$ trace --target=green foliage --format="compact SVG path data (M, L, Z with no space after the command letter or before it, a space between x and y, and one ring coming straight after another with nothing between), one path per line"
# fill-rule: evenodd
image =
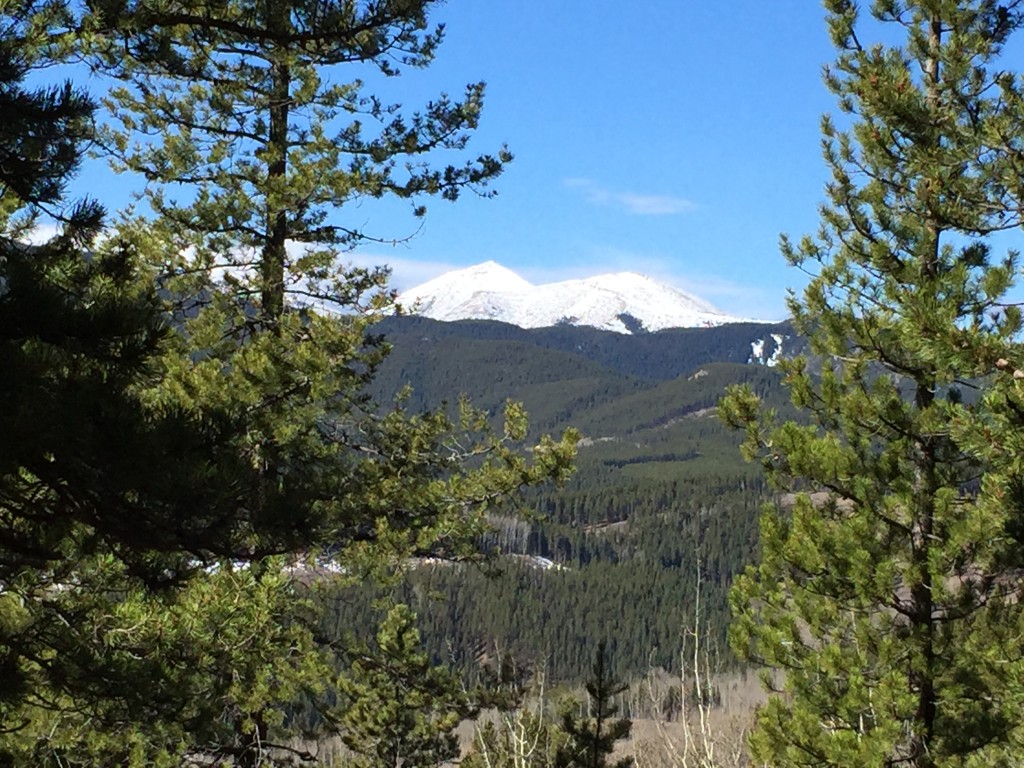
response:
M0 7L0 80L3 84L0 101L5 117L0 137L0 223L6 235L23 233L41 209L60 206L66 181L79 165L82 143L91 139L93 105L87 94L69 82L47 88L27 90L22 82L32 70L45 66L59 51L49 38L54 30L66 28L72 18L63 2L33 0L5 0ZM96 226L100 210L95 204L83 204L73 217L77 224ZM28 219L12 223L11 216L18 212Z
M254 548L282 546L274 531L259 528L240 508L237 487L259 488L259 472L222 447L245 433L249 422L213 405L191 410L150 407L143 393L158 381L157 362L171 338L154 283L140 267L136 253L124 243L93 244L101 223L101 208L86 202L61 215L59 192L78 159L78 145L91 118L90 100L69 87L27 92L20 83L31 67L48 62L40 37L65 16L59 4L9 3L4 6L0 101L11 116L0 142L6 160L0 180L5 217L0 250L0 393L10 405L0 417L4 439L0 451L0 663L5 681L0 698L0 729L18 734L3 745L6 758L32 764L77 759L67 753L81 734L119 726L129 711L140 718L152 717L158 732L173 709L154 680L174 681L174 668L148 654L147 628L137 627L138 615L160 605L166 591L188 582L205 559L242 556ZM62 234L37 247L16 241L43 208L65 219ZM90 737L90 748L118 760L143 748L135 735L120 741L110 733Z
M321 565L341 562L349 578L392 577L413 554L474 559L487 517L529 485L570 475L576 436L537 440L525 455L526 415L520 406L507 404L501 424L467 405L456 415L380 406L365 390L387 348L369 332L374 312L388 303L384 271L337 270L338 249L359 237L325 225L328 206L361 196L439 194L450 199L498 174L500 161L486 156L461 168L411 165L408 179L396 181L393 156L463 146L479 112L482 86L471 87L464 102L438 101L407 121L356 88L320 86L321 67L352 60L374 62L391 75L390 46L405 47L409 66L428 64L441 33L427 31L424 3L383 4L378 8L224 4L91 4L83 19L71 19L63 5L4 4L3 54L52 65L65 49L71 24L79 52L131 81L122 92L127 134L107 137L128 168L148 174L154 221L126 219L102 243L91 243L100 222L96 206L77 209L62 237L36 250L14 244L22 221L4 231L0 289L0 390L19 406L3 416L7 440L0 452L0 663L5 679L0 705L6 761L45 765L179 765L184 760L252 766L312 757L289 743L288 713L294 700L332 700L335 650L322 643L307 586ZM89 101L72 89L33 94L17 87L25 68L19 58L8 70L11 87L0 92L18 118L1 137L15 175L4 183L5 225L23 204L47 205L76 160L77 129L89 123ZM350 114L352 106L385 122L377 138L362 138L357 122L328 138L329 113ZM344 311L335 316L285 304L285 294L329 299ZM180 205L165 198L157 182L194 184L194 198ZM289 239L312 247L293 262L283 248ZM300 129L297 104L321 121ZM441 700L447 677L428 692Z
M181 589L160 596L130 582L113 557L97 563L96 573L81 566L75 574L90 584L124 584L124 592L102 595L68 587L50 600L51 609L74 622L54 649L51 661L70 678L62 690L53 684L37 686L27 696L18 714L25 718L13 741L22 764L60 765L135 764L179 765L185 753L196 759L245 761L253 756L252 735L282 721L280 706L331 673L298 617L310 609L302 591L279 564L268 563L260 576L248 568L226 566L202 577L191 578ZM275 745L268 740L261 747L269 752Z
M614 697L627 689L627 685L615 683L607 670L605 644L602 640L598 645L590 680L586 684L589 717L585 718L576 717L570 706L563 714L562 729L568 737L567 743L557 750L554 764L559 768L628 768L633 765L633 759L627 756L609 764L609 759L615 748L616 742L629 737L633 725L628 718L615 718L619 708L613 701Z
M1021 658L1011 647L1024 615L1008 592L1008 567L1017 565L1018 506L994 498L1013 483L1016 471L993 476L997 429L1007 421L1007 382L988 383L1002 351L1016 349L1022 314L1003 300L1017 270L1016 253L994 260L992 234L1020 226L1021 174L1018 146L1024 119L1017 79L997 66L1002 47L1022 22L1020 3L966 2L875 2L870 11L882 26L903 30L903 46L868 45L855 3L829 0L828 26L839 55L825 81L836 96L847 130L827 116L822 120L824 155L833 175L818 237L782 243L786 258L815 272L802 300L791 300L795 324L826 363L816 377L803 359L784 365L793 403L810 417L810 424L780 423L749 390L735 389L719 408L726 421L746 431L745 456L757 460L774 486L790 493L763 512L760 525L762 561L738 580L732 594L734 650L745 659L782 671L783 692L762 709L751 743L755 758L776 765L997 765L1018 745ZM978 385L987 390L982 398L962 398L961 388Z
M405 605L396 605L389 610L380 627L375 651L356 656L339 681L340 709L339 719L345 744L357 755L353 764L370 768L399 765L417 767L435 766L459 757L459 744L453 729L473 711L469 697L461 688L457 676L443 668L432 664L429 657L420 647L420 637L415 625L415 614Z

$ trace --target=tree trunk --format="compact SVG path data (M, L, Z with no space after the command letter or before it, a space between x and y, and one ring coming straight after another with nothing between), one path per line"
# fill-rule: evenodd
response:
M291 75L287 61L276 60L271 64L272 94L269 110L268 163L267 174L268 178L265 221L266 235L260 266L262 321L277 333L278 322L284 311L284 290L286 247L288 232L287 210L283 207L279 198L287 171L288 137ZM267 26L277 35L286 32L289 26L288 4L284 2L272 2L269 6L271 15Z

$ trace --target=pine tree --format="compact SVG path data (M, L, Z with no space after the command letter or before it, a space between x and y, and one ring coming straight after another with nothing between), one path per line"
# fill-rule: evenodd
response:
M463 691L455 674L432 663L421 647L415 614L405 604L391 607L377 634L377 650L357 657L337 686L344 700L339 715L345 744L358 755L354 763L362 768L390 768L394 766L425 768L452 761L459 756L458 739L454 731L460 722L472 714L473 708L468 694Z
M56 561L74 520L65 520L44 489L37 488L31 467L44 465L61 434L53 434L39 418L58 409L86 413L84 400L64 394L79 388L91 393L91 407L116 405L124 393L112 387L103 395L89 384L94 375L117 382L146 347L147 325L131 322L131 303L108 302L106 311L88 312L84 298L94 291L103 270L86 268L75 242L88 242L95 234L102 212L95 206L80 209L68 224L69 237L32 250L17 243L39 215L37 207L59 204L66 178L77 168L82 127L91 117L92 105L86 95L68 86L46 90L26 90L23 83L40 53L24 42L37 27L46 27L52 18L30 3L4 9L20 13L6 16L0 38L0 107L7 116L0 138L0 395L8 405L0 416L4 437L0 447L0 673L5 681L0 697L0 732L8 728L22 702L36 684L36 670L28 661L39 648L24 637L33 620L20 603L14 579L27 568ZM91 338L98 317L123 320L111 324L141 344L125 344L121 355L114 353L111 337ZM63 373L53 362L63 356L87 374ZM10 760L6 749L1 749L0 762Z
M35 0L6 0L0 8L0 102L6 115L0 136L0 207L5 234L12 234L10 216L19 213L31 219L45 208L58 215L66 183L79 167L83 145L93 137L92 120L95 105L85 92L68 82L48 88L26 90L24 79L34 69L45 65L52 55L45 38L51 29L68 25L70 17L64 3ZM88 231L97 225L102 210L94 201L75 212L74 223Z
M223 140L183 147L183 134L168 131L169 147L152 141L158 159L151 180L198 183L195 199L184 208L151 199L157 219L124 221L84 258L79 248L53 267L49 286L10 281L0 303L19 322L30 307L61 316L41 323L28 345L17 321L0 330L6 356L36 355L46 375L11 385L17 440L4 445L4 481L36 506L14 508L7 551L19 556L0 592L0 660L15 686L4 691L10 751L24 764L180 764L185 758L255 767L298 756L280 735L287 706L298 696L330 700L331 650L319 643L301 568L324 558L343 559L349 577L391 572L413 553L472 558L489 509L514 499L519 488L569 473L575 440L541 441L527 457L521 450L527 420L521 408L510 404L496 433L488 416L465 406L458 416L380 408L363 390L386 350L361 310L386 302L383 271L333 271L338 247L351 241L319 220L329 196L345 201L366 174L377 194L396 192L383 151L393 140L411 152L460 144L462 128L473 126L479 102L467 106L437 102L405 132L397 121L351 166L332 151L320 113L306 134L290 122L285 133L296 145L287 162L272 158L282 123L268 116L254 145L242 129ZM161 119L178 75L198 82L174 107L244 121L247 106L232 114L232 88L265 85L256 72L239 72L233 86L214 76L204 103L201 73L172 49L183 40L223 47L243 43L221 35L260 16L253 8L224 4L94 7L84 19L72 19L58 2L45 4L57 17L38 17L33 35L54 44L39 60L54 65L73 27L79 44L97 44L123 33L139 99L155 98L153 120ZM302 65L290 57L316 54L322 41L298 34L284 49L255 32L272 50L268 78L297 77L288 105L298 104L315 84L320 58ZM348 310L336 316L285 304L281 221L287 238L324 245L294 265L310 291ZM415 62L426 63L439 36L418 37L422 20L410 4L381 4L367 19L397 32L378 54L423 45ZM499 161L478 167L414 170L400 194L443 193L448 197L497 173ZM29 407L26 391L53 378L68 386L69 408ZM51 113L52 126L11 130L19 141L49 135L68 140L63 117ZM131 333L114 326L108 309L120 296L134 299ZM190 158L167 177L160 150ZM351 4L342 4L324 22L337 33ZM147 90L145 79L168 66L170 79ZM198 20L212 22L206 33L180 34ZM351 126L342 148L355 151L358 131ZM247 275L244 262L258 252L256 275ZM359 34L368 53L382 38ZM85 241L71 229L61 246ZM21 539L47 547L40 558ZM238 165L217 171L227 152ZM332 87L322 104L349 91ZM1 371L40 372L29 364ZM310 153L320 158L310 166L297 161ZM245 64L229 53L221 65ZM101 10L117 23L105 29ZM23 56L24 40L9 49Z
M128 83L112 92L108 103L122 130L108 132L105 142L120 169L145 175L147 203L176 237L180 249L192 247L189 269L229 264L239 271L253 270L262 324L273 324L283 312L286 294L348 307L358 302L361 292L383 285L382 271L337 270L339 251L367 241L395 242L397 238L368 232L356 224L337 223L340 216L361 200L391 197L409 201L415 216L424 215L423 197L438 196L454 201L467 188L481 193L511 157L505 149L458 164L438 164L445 152L462 152L478 123L483 103L484 83L469 84L461 101L444 94L411 114L371 93L357 76L377 71L386 79L430 64L443 38L443 24L432 28L428 17L438 0L375 0L363 3L292 0L270 3L237 0L156 2L149 0L106 0L94 4L86 25L98 31L100 65ZM167 193L183 186L190 191L179 201ZM290 242L303 249L297 256L287 248Z
M562 729L568 738L567 744L559 748L556 754L555 765L559 768L616 768L629 768L633 763L632 757L622 758L612 763L608 762L617 742L630 736L632 722L627 718L616 718L618 707L613 701L614 697L626 690L627 685L615 683L607 667L606 648L603 640L598 645L592 669L592 676L585 686L588 696L589 717L580 719L570 709L563 713Z
M761 559L734 586L732 643L739 656L778 671L765 679L783 689L761 710L751 743L755 759L777 765L895 766L992 765L1019 748L1022 662L1016 640L1024 619L1005 569L1014 562L1020 505L991 503L990 458L979 451L978 435L999 424L1005 406L986 394L999 359L1021 330L1021 313L1004 299L1018 269L1015 252L996 257L995 234L1021 225L1022 170L1019 147L1024 125L1019 79L999 67L999 54L1022 22L1021 2L946 0L872 3L873 27L850 0L827 0L828 26L839 56L824 75L844 117L822 119L824 156L832 174L818 237L783 243L785 257L812 275L802 299L790 299L795 324L811 338L812 357L786 363L787 384L805 420L778 425L750 391L735 390L720 405L724 418L747 431L746 456L758 459L777 490L792 492L761 517ZM904 35L902 45L866 43L870 32Z
M459 520L424 511L422 485L457 467L462 451L436 451L458 428L443 413L408 419L400 409L385 417L364 390L387 351L370 326L393 297L386 287L387 269L344 268L342 252L366 240L391 241L336 221L363 198L396 197L410 202L421 216L422 198L434 195L455 201L465 188L481 192L510 156L483 154L460 165L441 163L445 151L461 154L480 118L484 84L469 85L461 102L442 95L411 114L367 91L362 80L340 81L346 70L376 69L386 79L430 64L443 37L443 25L432 29L427 17L437 2L256 2L237 0L163 2L107 0L91 4L82 21L85 49L95 67L125 82L106 98L113 120L100 138L116 167L146 179L144 198L154 217L121 221L120 234L151 259L186 328L154 400L165 406L199 408L209 399L260 415L242 447L282 489L250 503L267 521L286 521L307 539L344 545L389 542L411 550L442 549L465 553L473 525L464 525L465 502L447 506ZM430 544L428 530L470 533ZM516 463L508 453L495 465ZM477 414L463 420L481 426ZM390 493L373 497L384 484Z
M483 84L470 85L462 102L443 96L412 115L365 92L360 81L339 85L334 73L346 64L374 66L386 77L429 64L443 35L426 21L431 2L318 3L314 2L94 2L82 22L95 66L126 81L107 99L121 125L101 138L119 168L145 177L150 220L122 220L118 236L149 257L183 329L163 361L162 380L146 394L156 407L191 410L217 406L249 415L249 430L229 448L251 462L261 476L241 506L267 527L293 532L293 544L277 550L342 560L348 573L386 575L412 553L471 558L490 509L513 497L520 487L567 473L574 439L538 445L529 462L515 447L525 436L525 413L511 405L498 435L484 414L464 406L454 422L444 411L415 415L376 404L364 391L387 350L370 325L390 300L385 271L341 268L341 251L371 237L358 228L336 224L338 213L362 198L393 196L415 202L414 214L423 215L422 196L438 195L454 201L466 187L479 192L500 170L508 152L435 167L445 150L464 150L482 107ZM254 695L218 702L232 711L235 728L205 742L208 755L230 755L244 766L276 759L271 734L286 700ZM317 673L296 669L291 655L268 665L253 665L217 644L218 633L208 633L208 650L228 666L250 671L249 688L265 692L276 675L298 673L313 700L330 701ZM290 601L292 588L279 560L265 563L253 547L254 570L282 586L276 594L262 593L271 615ZM278 632L281 647L295 643ZM299 615L284 625L303 625ZM326 647L312 653L329 659Z
M393 296L386 288L387 270L343 268L342 251L374 236L335 222L356 201L387 196L414 201L417 215L423 212L421 197L436 195L454 201L465 188L481 192L510 156L504 150L459 164L438 164L443 152L464 150L482 109L483 83L470 85L462 102L442 96L411 115L367 92L362 81L338 82L347 65L373 67L387 78L431 62L443 37L443 25L431 30L428 15L436 2L313 3L302 0L266 4L240 0L160 2L107 0L91 4L80 25L92 65L126 82L107 98L121 130L106 130L103 142L118 168L146 178L145 200L155 217L121 221L118 234L151 260L185 330L152 399L162 407L197 408L210 401L257 415L242 450L278 488L253 495L247 508L261 511L263 523L290 526L302 537L341 547L388 542L412 550L467 554L477 523L465 524L469 497L500 499L502 479L447 484L459 501L422 493L423 486L458 467L465 450L448 451L458 429L484 426L478 414L466 411L459 426L440 413L409 418L400 407L388 414L365 391L388 349L371 325ZM490 470L521 475L527 464L492 443ZM521 410L513 410L508 425L517 433ZM466 532L430 542L432 532ZM534 454L552 458L565 455L561 449ZM322 302L337 313L319 312Z
M156 287L131 248L116 242L100 248L96 241L105 212L97 202L83 201L67 208L63 186L76 169L93 121L93 103L85 93L69 84L34 90L23 85L33 68L55 63L51 33L70 22L62 3L7 2L0 9L0 107L6 116L0 135L0 396L7 405L0 414L0 605L0 732L6 734L0 759L39 765L54 757L75 725L63 717L67 712L96 731L106 722L113 730L126 716L181 719L180 701L159 692L175 678L170 658L149 653L160 646L126 630L212 558L245 556L255 548L278 549L295 544L240 513L236 490L260 485L260 475L245 458L222 450L249 430L250 420L215 407L188 411L150 408L141 393L154 385L157 363L171 334ZM25 245L23 238L44 212L60 221L63 231L39 245ZM123 743L108 754L124 755Z

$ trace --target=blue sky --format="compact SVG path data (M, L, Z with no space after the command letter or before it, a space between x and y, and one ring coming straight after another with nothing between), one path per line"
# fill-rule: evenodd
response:
M785 289L802 287L802 274L786 266L777 249L781 232L796 236L815 231L827 173L820 155L819 117L834 106L821 81L821 68L833 58L819 3L814 0L740 0L728 4L653 0L632 4L616 0L563 0L525 3L520 0L453 0L438 7L434 19L447 25L447 38L431 68L407 72L376 90L382 98L416 106L446 90L457 95L468 81L484 80L489 84L483 120L468 150L485 153L508 143L516 158L494 186L499 196L484 200L468 195L455 204L428 200L429 214L414 238L396 247L370 245L350 254L353 261L391 264L396 288L404 289L451 269L494 259L536 283L622 270L642 272L689 291L736 315L769 319L783 318ZM417 231L406 206L369 204L337 212L338 219L397 239ZM84 167L79 186L121 191L100 164ZM338 68L333 76L342 80L350 75Z
M569 0L527 4L510 0L460 1L444 5L436 16L447 23L447 38L432 69L406 76L424 83L424 93L482 78L489 84L483 123L470 148L485 150L506 142L517 157L496 184L497 198L432 204L422 233L407 245L365 252L392 262L397 286L405 287L450 268L493 258L535 282L621 270L641 271L695 293L733 314L770 318L783 317L785 288L800 285L800 275L785 266L777 247L779 233L814 231L826 173L820 157L818 125L831 101L821 82L821 66L833 57L819 4L811 0L745 0L728 4L656 0L631 5L617 0Z

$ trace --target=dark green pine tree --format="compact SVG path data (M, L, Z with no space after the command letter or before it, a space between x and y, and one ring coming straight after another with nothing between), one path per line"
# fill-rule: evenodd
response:
M0 18L0 106L5 116L0 131L0 211L4 228L8 230L11 215L20 213L30 218L43 206L56 215L66 184L79 165L83 144L92 138L92 117L95 106L84 91L74 88L70 82L44 89L27 89L24 85L26 74L47 61L47 52L37 39L51 29L65 25L71 20L62 4L21 0L5 3ZM94 232L102 212L97 204L91 203L75 211L73 222L84 236Z
M45 438L40 437L36 410L48 414L53 406L48 397L39 398L37 388L49 370L44 358L34 360L26 325L62 326L35 304L39 297L60 290L51 277L76 256L74 244L53 242L32 251L17 242L34 223L33 206L57 204L66 181L78 163L80 138L93 110L89 98L69 86L45 90L27 90L22 84L38 53L24 44L25 33L36 26L30 22L24 28L9 16L0 35L0 108L5 116L0 132L0 394L7 405L0 414L0 587L7 594L12 577L29 565L46 562L56 556L63 532L49 530L45 523L35 523L29 503L33 496L23 476L26 461L46 461ZM26 645L19 636L14 603L0 598L0 676L5 681L0 696L0 732L7 729L11 716L35 683L26 661ZM74 216L68 232L86 241L95 233L103 212L94 206L81 208ZM30 426L34 444L23 445L20 434ZM22 6L22 18L33 19L33 5ZM0 762L10 759L5 750L0 750ZM50 22L37 19L41 27ZM69 520L61 528L73 527Z
M556 768L631 768L634 758L628 757L609 763L610 758L618 741L629 737L633 723L627 718L617 718L618 706L613 702L614 697L625 691L628 687L613 680L607 666L605 641L601 641L597 649L590 679L585 685L588 696L589 718L579 718L571 709L563 713L562 729L568 738L567 743L558 749L555 758Z
M181 135L167 137L197 185L195 216L184 221L152 200L163 218L96 238L101 217L96 206L80 206L59 237L39 248L19 245L35 210L60 203L57 196L91 124L89 101L70 87L37 93L21 88L21 77L34 65L56 66L68 48L96 41L93 15L77 20L61 2L0 3L0 103L7 109L0 135L3 228L0 232L0 395L10 406L0 413L0 728L7 762L29 765L179 765L185 761L264 766L297 757L282 728L284 708L299 695L330 697L330 649L317 643L302 581L293 578L288 559L313 552L345 558L346 571L390 570L415 551L470 557L490 511L524 487L569 472L575 438L538 444L529 459L516 449L528 430L522 408L509 404L502 433L490 431L487 415L465 408L457 425L442 413L381 412L363 391L384 351L360 312L283 311L277 223L287 216L289 237L337 246L343 237L315 224L327 204L314 190L348 199L333 183L350 172L353 191L362 170L387 191L386 159L340 162L318 124L311 135L289 122L290 162L279 166L274 142L236 147L201 140L184 148ZM227 30L245 26L267 5L162 3L144 25L123 6L114 17L142 63L181 75L181 46L207 44L184 79L217 69L208 55L227 67L268 60L225 53ZM321 251L304 257L297 269L314 284L332 283L331 298L353 310L385 273L323 272L337 254ZM396 124L386 135L411 149L420 131L434 147L456 143L479 109L443 102L398 137ZM370 34L349 42L386 57L418 40L425 22L410 3L385 3L367 14L397 35L389 46ZM267 83L252 72L210 82L215 104L204 104L198 83L177 106L233 120L254 114L246 104L233 114L233 89ZM267 76L297 77L289 105L318 87L317 66L292 59L321 49L307 37L286 51L264 38L273 52ZM407 195L444 193L485 179L469 169L429 173L419 166ZM207 274L205 257L246 260L254 248L266 258L250 284L243 267L218 284ZM136 96L157 98L156 120L175 91L137 84ZM319 4L308 11L336 32L349 3L325 20ZM211 22L213 38L179 34L192 22ZM449 135L433 119L452 113ZM194 263L180 252L189 242L197 246ZM427 57L433 35L421 40Z
M121 728L125 711L145 711L150 719L179 716L181 703L161 701L156 655L129 649L131 663L123 663L105 631L132 594L157 594L157 603L212 557L244 557L256 549L280 550L295 544L295 532L261 527L239 507L239 493L259 487L261 478L251 462L225 448L249 430L249 418L214 407L191 410L151 408L142 393L157 380L155 363L172 335L156 287L130 247L95 243L103 223L103 207L89 200L69 207L61 195L91 135L94 105L85 93L69 84L37 90L24 85L33 68L52 65L58 52L52 45L71 21L63 3L5 2L0 10L0 270L0 439L0 732L5 734L0 763L14 751L58 741L49 722L35 730L35 718L60 720L62 712L84 713L94 731L104 726L94 707L106 709ZM60 223L61 233L38 245L25 244L25 237L45 212Z
M867 22L851 0L826 0L828 28L839 55L824 77L842 112L841 120L822 119L824 156L832 174L818 236L783 244L784 255L812 275L803 297L789 301L797 328L810 336L813 357L786 363L787 384L804 420L779 425L749 390L734 390L720 405L725 420L747 431L746 456L758 459L776 488L791 493L762 513L760 562L737 581L732 593L732 645L741 657L774 670L765 680L783 691L760 710L751 743L755 760L780 766L956 766L1014 763L1021 747L1020 708L1024 702L1024 664L1019 641L1024 615L1015 596L1022 508L1018 495L993 504L992 458L978 447L987 429L989 443L1002 439L991 429L1006 420L1007 398L977 396L988 388L1021 330L1021 312L1004 298L1017 272L1016 253L999 254L993 234L1021 226L1024 118L1019 77L1005 70L998 57L1022 23L1022 3L987 0L875 0ZM872 33L888 42L869 45Z
M194 457L190 503L169 507L187 527L210 526L228 543L213 551L205 534L193 537L196 555L226 554L217 573L193 573L186 590L161 602L145 592L108 588L92 593L111 597L106 625L81 629L117 650L108 653L164 694L158 708L116 706L122 699L110 697L102 715L59 697L60 726L45 746L62 760L111 764L129 747L153 761L166 754L254 766L291 758L281 712L293 695L333 697L325 688L330 649L317 643L303 605L281 554L341 558L348 573L389 572L413 552L471 558L488 513L537 481L567 474L575 439L543 441L526 458L515 446L526 438L526 413L511 404L499 435L484 414L465 407L456 424L443 412L408 414L400 407L381 409L365 390L386 350L369 325L389 300L385 269L345 269L341 253L365 235L339 221L335 208L367 197L397 196L420 209L423 195L455 199L465 189L478 190L501 171L507 152L442 163L447 149L461 155L482 108L483 84L470 86L462 99L436 98L417 112L402 111L331 70L346 63L378 68L385 76L430 63L442 33L426 19L436 2L297 2L103 0L79 6L75 52L127 82L109 95L124 131L102 135L121 168L144 176L153 220L123 221L100 251L119 243L141 254L159 281L174 328L133 394L150 412L196 418L211 413L225 416L214 459L172 444L171 458ZM135 540L118 554L173 579L190 560L177 549L156 558ZM130 473L138 482L171 486L176 474L148 468ZM36 706L24 735L47 733L49 711ZM204 608L183 625L177 618L195 598ZM309 309L319 299L333 303L337 315ZM255 618L225 609L241 600ZM56 29L49 39L70 44Z
M392 768L396 766L428 768L455 760L459 754L458 738L454 732L459 723L474 711L468 695L463 689L457 675L442 667L433 665L428 655L422 648L415 615L406 605L393 606L381 624L377 637L377 649L357 657L339 681L338 690L342 699L339 717L343 741L357 756L353 762L362 768Z

